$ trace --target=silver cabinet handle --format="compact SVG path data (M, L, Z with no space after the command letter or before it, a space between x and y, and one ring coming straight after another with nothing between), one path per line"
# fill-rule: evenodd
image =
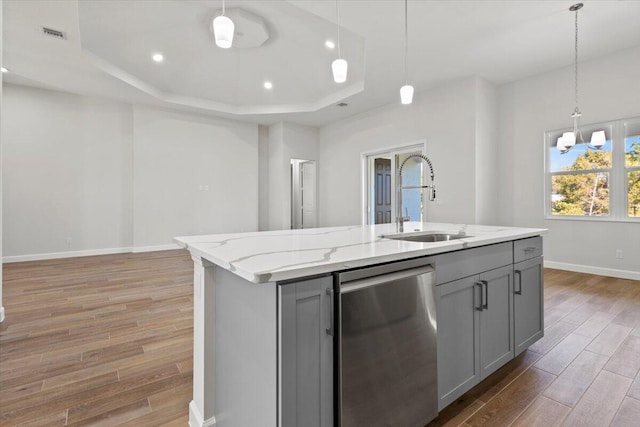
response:
M522 271L520 270L515 270L514 273L517 274L519 279L518 280L519 288L518 290L514 290L514 293L518 295L522 295Z
M483 309L487 309L488 311L488 282L485 280L481 280L480 282L484 285L485 289L485 301L483 305Z
M483 311L483 306L482 301L483 299L482 282L475 282L475 284L474 285L479 287L480 293L480 305L474 308L478 311ZM475 291L474 294L475 296Z
M326 329L326 333L331 336L334 336L334 296L333 289L331 288L327 288L326 290L326 294L329 300L329 308L330 306L329 312L330 326Z
M523 249L525 253L530 253L535 251L536 249L536 247L527 247Z

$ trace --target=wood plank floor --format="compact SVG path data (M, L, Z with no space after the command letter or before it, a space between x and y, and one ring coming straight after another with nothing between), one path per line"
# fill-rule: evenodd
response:
M545 269L545 337L441 412L428 426L525 426L640 427L640 282L550 269Z
M0 426L45 426L84 425L186 426L188 422L188 406L192 392L193 290L193 263L187 251L165 251L139 254L124 254L8 264L4 265L3 298L7 318L0 325Z
M4 301L7 317L0 327L0 425L50 426L85 425L186 426L191 395L193 317L192 296L192 262L186 251L167 251L143 254L126 254L10 264L4 266ZM640 282L545 269L545 337L444 410L429 426L537 426L640 426Z

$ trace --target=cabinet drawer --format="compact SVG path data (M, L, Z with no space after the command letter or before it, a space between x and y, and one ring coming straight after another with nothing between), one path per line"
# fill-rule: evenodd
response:
M504 266L512 264L513 260L513 251L512 242L501 243L437 255L435 258L436 284L438 285Z
M516 263L529 259L536 258L534 257L542 256L543 249L542 244L542 236L538 236L514 241L513 244L513 254L514 258L513 262Z

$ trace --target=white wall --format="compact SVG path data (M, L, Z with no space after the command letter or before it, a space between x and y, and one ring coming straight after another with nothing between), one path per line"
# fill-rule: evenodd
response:
M360 224L362 215L361 196L361 157L362 153L425 140L427 145L427 155L433 164L437 189L437 201L427 203L426 220L459 223L475 223L476 202L475 177L476 102L477 78L470 78L416 94L413 104L404 107L398 102L321 128L319 148L319 221L321 226Z
M4 203L3 245L5 257L19 255L127 247L131 246L131 171L132 123L131 106L107 100L14 85L5 85L2 134L4 143L3 163Z
M142 247L172 243L172 238L179 235L208 234L227 232L256 231L258 227L258 126L184 114L150 109L136 106L134 110L134 247Z
M269 126L258 125L259 165L259 180L258 184L259 200L259 221L258 230L261 231L269 230Z
M545 260L554 266L598 273L640 278L640 223L594 222L544 219L544 131L570 127L573 108L573 69L569 67L505 85L499 89L499 154L500 206L499 221L505 225L540 227L548 228L549 232L545 239ZM580 66L580 108L583 113L582 123L586 124L640 115L640 49L636 48L586 62ZM624 250L624 260L615 259L615 249Z
M3 139L1 134L0 137L0 323L5 319L5 312L3 304L3 294L2 285L3 281L2 262L2 248L4 239L2 231L3 213L2 205L3 193L2 178L3 170L2 166L3 150ZM3 42L2 38L3 30L3 16L2 12L3 8L3 0L0 0L0 66L2 66L2 56ZM0 73L0 131L2 128L2 114L3 92L2 84L3 78L2 73Z
M2 134L5 151L3 156L4 206L3 243L5 260L12 261L84 254L150 249L157 246L171 245L173 237L179 235L256 230L258 225L258 125L144 108L97 98L13 85L5 85Z
M269 127L268 132L268 230L288 229L290 225L286 219L288 214L287 209L287 200L288 176L289 166L286 160L284 150L284 136L283 123L279 122Z
M498 131L498 88L486 80L478 78L476 82L476 132L475 161L476 205L475 220L477 224L494 225L499 225L498 214L499 189L498 162L498 154L499 146L497 137Z
M269 199L269 230L287 229L291 228L291 192L290 163L291 159L318 160L318 141L319 137L317 128L290 123L279 122L269 127L268 149L269 157L268 167L269 185L268 195Z

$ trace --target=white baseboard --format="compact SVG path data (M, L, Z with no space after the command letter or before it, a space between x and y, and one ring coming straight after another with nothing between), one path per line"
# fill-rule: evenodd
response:
M127 253L137 253L178 249L182 248L179 245L172 243L171 244L136 247L111 248L75 251L47 253L11 256L6 256L2 258L2 263L10 263L56 259L112 254Z
M211 417L211 418L204 421L194 401L192 400L189 404L189 427L215 427L216 423L215 417Z
M8 263L43 260L67 258L88 256L112 254L125 253L131 252L133 248L127 247L122 248L113 248L99 249L74 251L47 253L23 255L11 256L6 256L2 258L2 263Z
M544 267L549 268L571 271L590 274L634 280L640 280L640 272L634 271L614 269L567 263L556 262L545 260L544 263Z
M5 317L5 310L3 306L0 306L0 322L4 321Z
M170 243L172 244L159 245L149 246L145 246L133 247L131 252L136 253L148 252L168 250L181 249L182 247L174 243Z

